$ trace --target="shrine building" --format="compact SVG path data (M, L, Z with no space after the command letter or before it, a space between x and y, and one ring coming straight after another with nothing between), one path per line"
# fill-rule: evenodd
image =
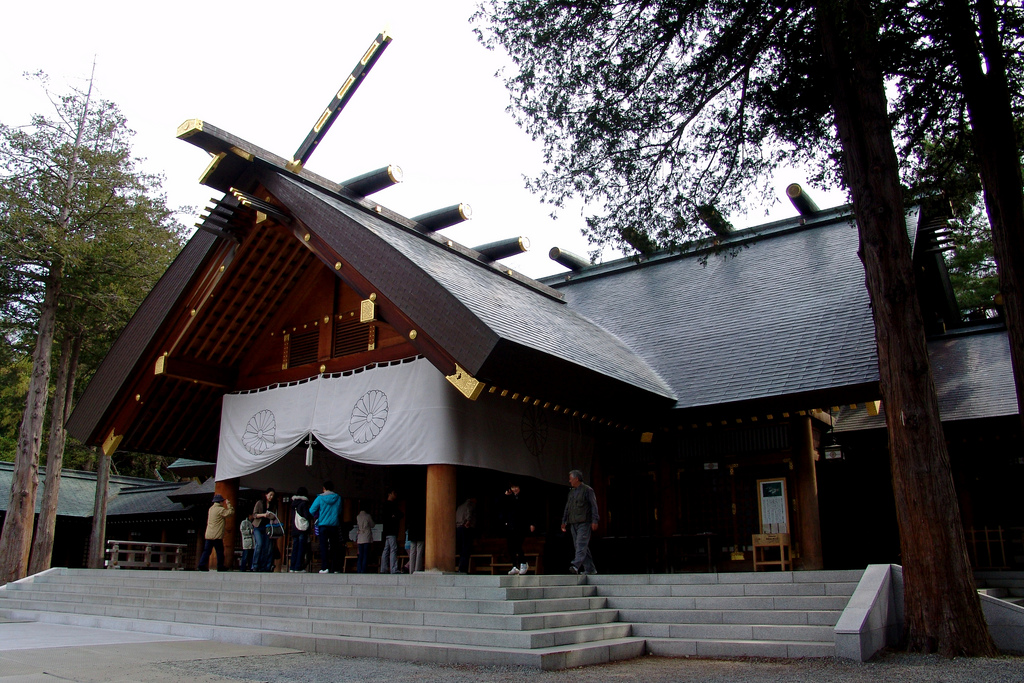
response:
M715 238L686 252L665 252L594 265L553 248L562 273L534 281L499 261L523 246L518 239L468 249L444 236L443 229L469 216L464 204L410 218L389 210L372 197L399 179L393 166L338 184L204 122L190 119L177 134L213 157L200 182L219 193L201 225L137 311L92 379L68 424L72 436L109 454L120 448L215 463L216 491L235 503L240 488L276 487L284 500L302 485L315 494L325 478L336 482L350 523L360 500L380 499L398 482L407 516L426 519L426 569L454 571L456 505L516 477L534 490L549 545L554 541L568 470L581 469L596 491L602 511L596 554L603 572L757 569L759 537L784 538L782 553L796 569L844 568L899 561L899 546L880 397L875 335L851 207L820 210L794 189L798 216L741 231L717 223ZM940 250L944 216L917 207L906 214L920 296L969 544L984 529L985 558L974 545L976 567L1024 564L1024 512L1001 497L1023 483L1019 428L1006 333L1000 319L969 323L960 318ZM989 529L999 529L1002 560L993 555Z

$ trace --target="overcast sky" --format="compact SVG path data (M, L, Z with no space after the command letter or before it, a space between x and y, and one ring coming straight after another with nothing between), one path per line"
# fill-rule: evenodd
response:
M473 206L474 220L444 232L449 237L470 247L521 234L532 242L531 252L505 260L509 266L536 278L564 270L546 257L553 245L585 255L591 249L579 232L583 222L579 205L562 211L557 221L523 186L522 177L540 170L541 151L507 115L508 93L494 73L504 65L503 55L486 51L477 42L468 22L475 0L342 2L251 2L151 3L102 0L12 3L4 8L5 34L0 46L0 121L11 126L27 123L31 113L51 111L39 85L22 78L23 71L45 70L55 90L86 83L95 55L97 92L120 105L135 133L135 149L149 170L164 173L170 205L194 207L195 213L184 218L190 227L215 192L196 181L210 159L205 152L174 137L178 124L196 117L289 159L374 37L387 26L395 38L306 165L308 169L338 182L391 163L403 167L405 182L375 195L374 200L409 217L463 201ZM813 193L822 208L844 202L842 193ZM768 220L762 212L732 219L738 228ZM795 215L793 208L781 202L774 206L770 219ZM789 182L803 182L798 173L778 178L779 197Z

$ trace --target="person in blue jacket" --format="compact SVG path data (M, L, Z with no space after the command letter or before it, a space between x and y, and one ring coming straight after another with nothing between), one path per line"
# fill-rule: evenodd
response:
M314 501L309 509L309 513L317 517L317 525L319 529L320 551L322 568L319 573L337 573L342 570L343 555L340 560L338 554L342 546L339 533L341 513L341 497L334 490L334 483L329 480L322 483L323 492Z

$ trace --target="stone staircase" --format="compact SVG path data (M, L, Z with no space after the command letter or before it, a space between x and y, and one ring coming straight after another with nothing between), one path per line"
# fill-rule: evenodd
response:
M625 576L603 575L588 577L588 583L597 587L599 595L607 598L607 607L617 609L621 621L632 623L632 635L646 639L647 653L664 656L737 657L829 657L835 654L833 630L863 574L863 570L849 571L819 571Z
M365 656L440 663L515 664L551 670L631 658L646 653L667 656L821 657L834 655L833 628L863 572L796 572L717 574L557 576L474 576L426 573L412 575L304 574L267 574L55 569L0 588L0 617L167 634L247 644L267 645L349 656Z
M355 574L266 574L54 569L0 589L0 617L185 636L239 643L282 647L349 656L364 656L441 663L518 664L544 669L560 669L636 657L644 653L644 639L631 637L629 624L616 622L616 610L607 609L596 588L573 576L475 576L432 574L397 575Z
M979 593L991 596L1024 608L1024 572L998 571L979 571L974 574Z

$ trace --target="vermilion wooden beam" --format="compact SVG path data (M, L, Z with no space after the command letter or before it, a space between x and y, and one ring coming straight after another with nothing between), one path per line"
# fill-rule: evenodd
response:
M161 356L157 359L154 369L154 373L172 379L201 384L214 387L227 388L233 387L237 378L237 374L233 369L191 359L165 356Z

